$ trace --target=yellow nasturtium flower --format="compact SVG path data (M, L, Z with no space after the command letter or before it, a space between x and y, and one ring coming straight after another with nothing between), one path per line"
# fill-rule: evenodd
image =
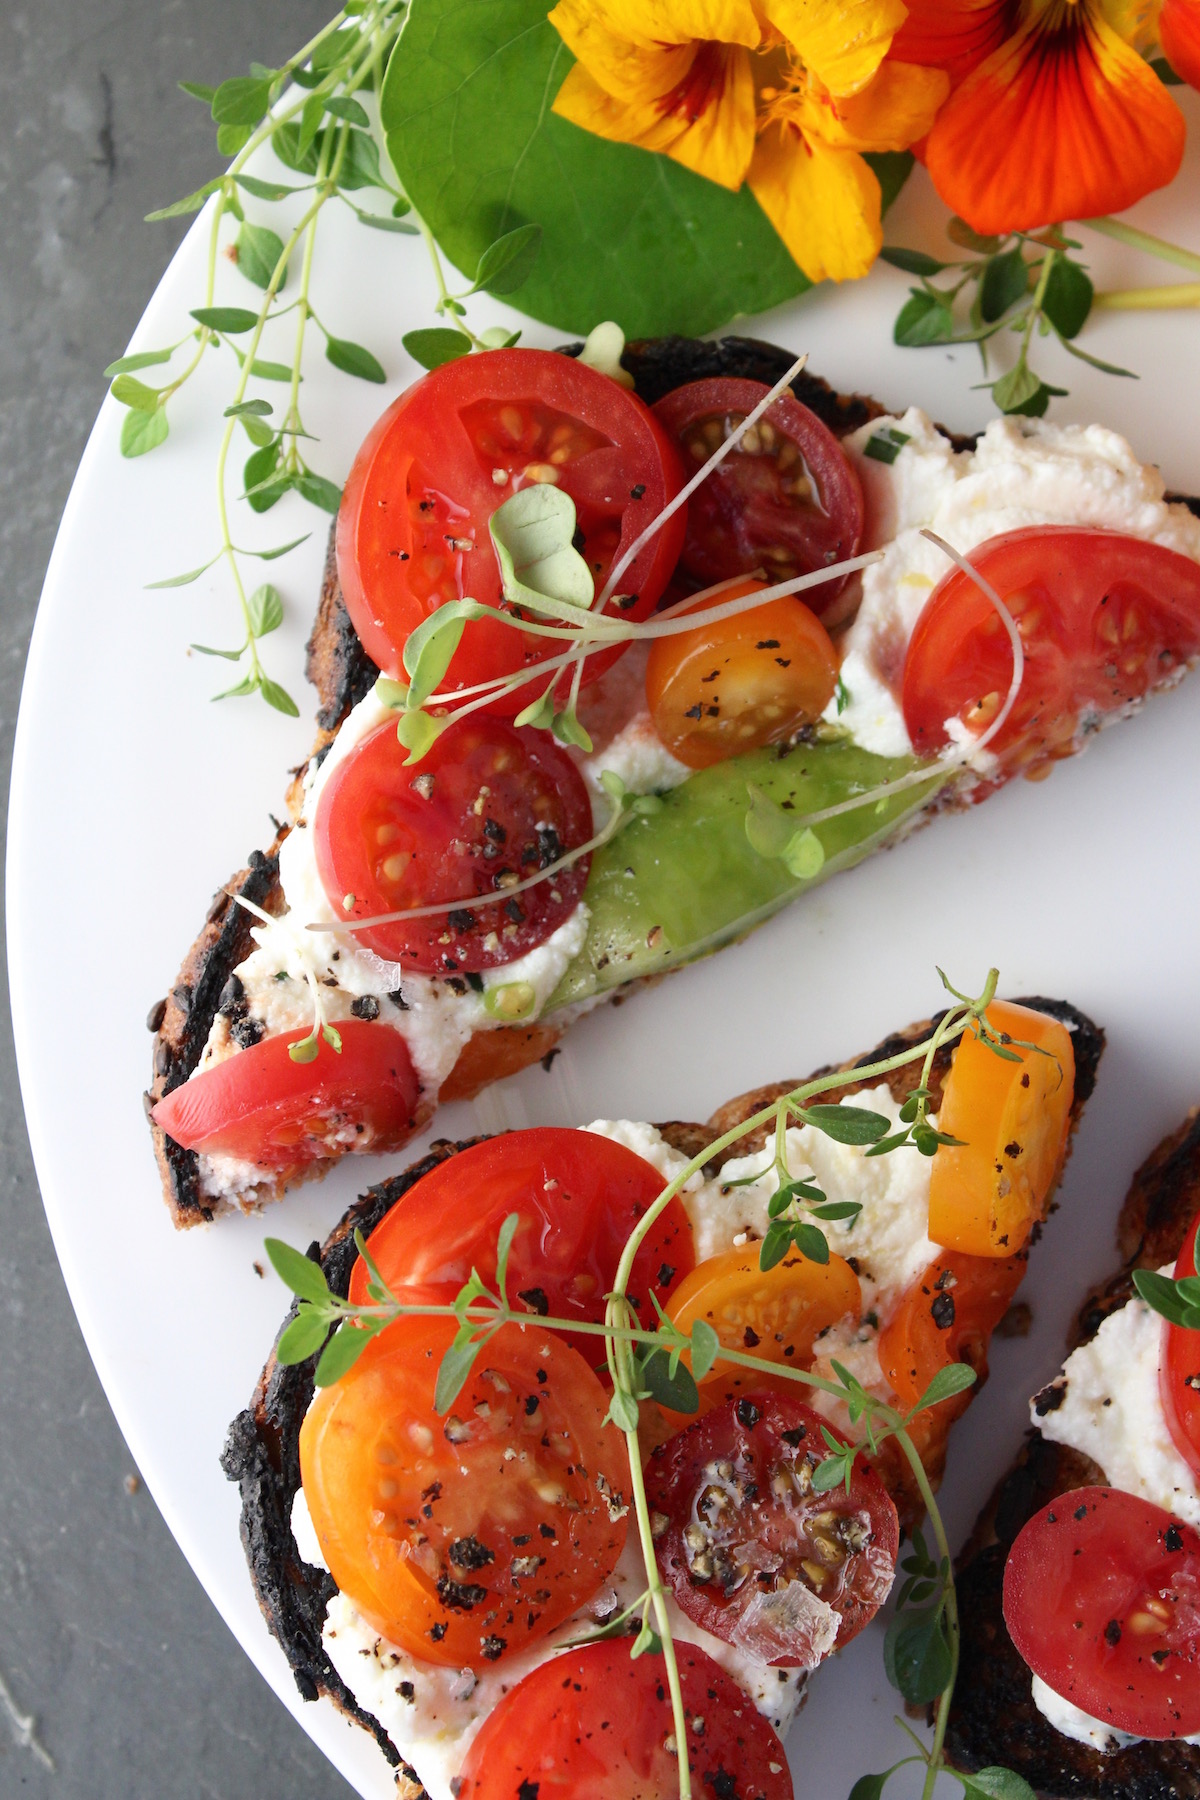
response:
M549 18L576 59L554 102L555 113L598 135L664 154L734 192L747 182L794 258L809 279L843 279L864 274L881 246L880 187L861 151L903 149L927 132L950 84L943 71L884 60L907 11L901 0L667 0L559 0Z

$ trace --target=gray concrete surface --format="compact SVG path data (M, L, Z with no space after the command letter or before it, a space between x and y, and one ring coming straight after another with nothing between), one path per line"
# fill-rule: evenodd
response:
M106 1404L76 1326L49 1239L24 1129L5 994L0 1029L0 1800L244 1800L344 1800L351 1792L277 1703L201 1591L144 1489ZM181 235L180 226L141 224L146 211L198 186L216 167L212 125L204 108L177 91L179 77L214 83L258 60L277 64L329 16L333 0L3 0L0 10L0 789L6 799L12 740L28 637L57 522L104 388L100 370L121 350Z

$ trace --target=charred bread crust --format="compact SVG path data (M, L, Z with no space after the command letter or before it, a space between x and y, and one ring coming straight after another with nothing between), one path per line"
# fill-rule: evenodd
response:
M1075 1487L1104 1481L1103 1472L1087 1458L1032 1431L1014 1466L990 1499L959 1561L958 1591L962 1636L960 1673L947 1736L949 1760L966 1771L1000 1763L1017 1771L1040 1795L1065 1800L1200 1800L1200 1746L1145 1740L1106 1756L1055 1731L1033 1705L1029 1670L1011 1642L1002 1615L1003 1570L1008 1550L1026 1521L1057 1496ZM1117 1276L1088 1295L1071 1332L1071 1348L1093 1337L1104 1319L1131 1297L1133 1269L1159 1267L1175 1258L1200 1203L1200 1112L1198 1108L1137 1170L1118 1222L1118 1244L1125 1262Z
M322 1640L322 1624L335 1587L329 1575L300 1561L291 1530L291 1508L300 1483L298 1440L301 1424L313 1397L315 1357L298 1366L280 1366L273 1349L248 1407L232 1423L221 1460L224 1473L241 1488L241 1536L259 1604L269 1628L282 1647L305 1700L324 1694L372 1732L387 1757L413 1785L404 1790L405 1800L420 1800L423 1790L378 1721L359 1707L328 1659ZM460 1143L437 1140L426 1157L396 1177L369 1190L344 1215L323 1246L312 1245L308 1254L322 1266L332 1292L346 1295L356 1254L354 1228L368 1236L387 1212L424 1174L479 1138ZM747 1093L723 1105L707 1124L675 1120L658 1126L667 1141L689 1158L700 1154L709 1143L798 1082ZM1104 1035L1087 1017L1062 1001L1025 1001L1064 1020L1072 1030L1076 1047L1077 1081L1071 1129L1092 1089ZM846 1070L897 1052L926 1036L934 1021L924 1021L888 1038L871 1053L840 1066ZM915 1083L902 1068L888 1078L894 1095L900 1099ZM280 1328L282 1332L296 1315L295 1302ZM747 1140L726 1155L745 1153Z

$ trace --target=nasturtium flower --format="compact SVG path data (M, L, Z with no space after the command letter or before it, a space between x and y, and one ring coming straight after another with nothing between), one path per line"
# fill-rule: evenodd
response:
M1154 37L1155 5L1134 0L910 0L910 19L897 35L893 52L905 59L944 68L956 83L924 146L926 164L940 196L976 230L987 235L1120 211L1174 178L1182 161L1185 133L1183 116L1140 50Z
M1193 87L1200 89L1200 0L1163 0L1159 23L1160 44L1164 55L1177 74Z
M596 135L663 153L734 192L747 182L796 261L811 280L864 275L881 246L881 193L862 151L902 149L927 133L950 82L940 69L885 61L907 11L901 0L663 0L560 0L548 17L576 58L554 102L554 112Z

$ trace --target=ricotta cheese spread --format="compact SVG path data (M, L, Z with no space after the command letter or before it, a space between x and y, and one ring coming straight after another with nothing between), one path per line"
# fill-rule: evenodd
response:
M1095 1335L1068 1356L1061 1375L1031 1402L1031 1420L1046 1439L1070 1447L1096 1462L1109 1484L1161 1507L1194 1526L1200 1525L1200 1496L1194 1476L1172 1442L1159 1396L1158 1373L1165 1322L1136 1295L1104 1320ZM1056 1731L1108 1754L1140 1740L1092 1717L1034 1676L1032 1690L1035 1705ZM1199 1735L1178 1741L1200 1743ZM1173 1276L1173 1264L1160 1271Z
M1159 544L1200 561L1200 521L1182 504L1166 502L1159 470L1138 460L1124 438L1102 426L1059 425L1007 416L991 421L974 450L958 452L921 409L912 407L902 416L876 419L843 441L862 480L868 521L862 549L884 549L882 560L862 571L862 605L844 640L842 712L832 706L826 717L848 730L863 747L885 757L908 754L911 747L896 698L909 639L927 598L949 567L944 553L919 534L929 527L964 555L990 537L1019 528L1049 524L1104 527ZM890 465L866 455L868 440L888 429L907 439Z

